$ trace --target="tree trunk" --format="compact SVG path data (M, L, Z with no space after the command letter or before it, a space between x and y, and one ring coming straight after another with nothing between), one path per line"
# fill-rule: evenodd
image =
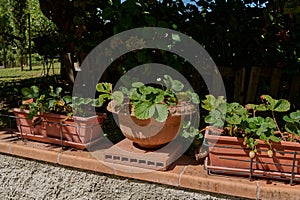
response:
M6 51L6 44L3 36L2 35L1 39L3 51L3 64L4 68L7 68L7 64Z
M63 45L63 49L61 53L61 78L66 80L72 84L74 83L74 68L72 59L72 55L69 57L67 52L74 52L74 45L72 45L73 41L71 41L67 38L74 33L74 23L73 25L74 11L73 2L68 0L52 1L54 0L39 0L41 10L45 16L49 19L56 25L59 30L60 34L66 38Z
M72 85L74 84L75 76L75 71L73 63L72 55L71 53L67 53L61 56L61 77L68 80Z

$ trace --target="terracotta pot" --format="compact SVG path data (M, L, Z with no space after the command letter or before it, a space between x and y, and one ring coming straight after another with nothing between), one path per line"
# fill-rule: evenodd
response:
M43 117L46 123L47 136L61 139L73 142L78 143L87 143L92 141L101 137L101 127L103 122L106 115L104 114L99 115L90 117L77 117L75 116L71 119L67 119L67 116L63 115L48 113L43 113ZM61 133L59 132L61 127Z
M211 129L207 129L205 136L209 150L207 168L209 171L233 174L236 175L241 174L255 176L266 176L272 178L278 178L291 180L291 176L300 177L300 164L299 166L300 158L300 143L282 141L278 143L272 142L273 157L269 157L267 152L269 149L269 145L258 139L257 152L254 158L252 160L249 156L250 149L243 145L243 138L224 136L217 136L221 133Z
M29 110L23 110L18 108L14 108L13 111L16 117L16 121L18 130L23 136L26 135L30 134L33 135L39 135L46 136L46 126L43 120L42 120L41 116L37 116L35 117L31 120L28 119ZM33 125L35 121L39 120L38 121L40 122L35 125Z
M181 126L181 122L185 116L189 114L189 115L193 113L192 109L192 105L186 105L185 110L189 110L191 112L184 112L180 114L170 114L165 122L159 122L153 118L149 119L143 120L137 118L132 114L120 112L115 110L114 103L110 102L107 108L112 113L116 114L121 131L125 137L137 144L139 147L146 148L158 148L170 142L177 137L180 132ZM128 104L123 106L128 108ZM174 111L174 107L169 109Z

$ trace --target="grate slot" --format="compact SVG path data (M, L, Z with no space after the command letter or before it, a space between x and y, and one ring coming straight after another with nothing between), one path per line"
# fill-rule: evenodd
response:
M148 160L147 165L155 165L155 162L151 161L149 161Z
M146 160L139 160L139 164L146 164Z
M120 160L121 159L120 156L113 156L113 160Z
M129 158L125 157L123 157L122 156L121 161L129 161Z

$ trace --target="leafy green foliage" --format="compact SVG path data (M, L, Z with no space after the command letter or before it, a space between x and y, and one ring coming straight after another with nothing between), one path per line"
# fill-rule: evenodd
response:
M28 99L33 98L37 98L39 95L39 88L36 86L32 86L29 88L25 87L24 89L23 87L21 91L25 99L26 98Z
M22 109L27 108L29 109L29 112L28 117L30 120L34 118L32 117L39 115L37 114L44 112L42 111L46 110L45 101L45 96L44 94L40 95L39 88L36 86L31 86L30 88L26 87L24 89L23 87L21 91L24 97L24 99L23 103L21 107Z
M59 114L63 113L68 114L69 117L72 116L72 107L71 105L72 101L72 97L70 96L62 96L62 88L60 87L58 87L54 89L53 86L50 86L49 95L46 100L45 106L46 104L47 108L46 112L61 113Z
M124 95L134 107L134 115L139 119L148 119L153 117L160 122L164 122L167 118L169 114L168 106L180 105L181 102L185 102L197 104L200 102L199 98L197 94L190 91L183 92L184 85L179 81L174 79L168 75L164 75L162 82L164 83L164 87L155 87L150 85L146 85L141 82L133 82L130 89L123 87L116 91L112 91L112 85L106 82L98 83L96 87L97 91L101 93L99 96L99 100L101 105L108 100L114 100L117 105L121 105L124 100Z
M193 126L192 126L190 121L185 121L182 127L182 130L183 128L182 135L185 138L193 137L191 138L197 137L197 139L202 139L203 137L203 135L201 134L199 134L199 130Z
M21 91L23 95L23 103L21 108L25 109L29 109L29 119L31 119L35 116L41 115L45 112L53 113L64 114L68 115L68 117L72 117L74 113L78 116L85 116L87 115L86 111L89 106L100 107L100 103L98 99L85 98L79 97L72 97L68 95L63 95L63 89L60 87L54 88L53 86L49 86L49 90L46 91L42 94L40 94L40 89L36 86L31 86L30 88L24 87Z
M272 111L281 112L285 112L289 110L290 108L290 102L287 100L283 99L277 100L272 98L271 96L267 95L263 95L262 94L261 99L267 101L263 104L267 107L265 108Z
M244 144L248 146L253 152L252 154L256 152L257 139L264 141L271 147L271 142L278 142L285 139L276 121L275 112L287 112L290 108L290 102L284 99L274 99L268 95L261 95L262 104L247 104L245 107L235 102L231 103L227 103L223 97L216 98L211 95L207 95L206 99L202 100L202 108L209 111L209 113L205 118L205 122L218 128L224 128L225 132L227 131L230 136L244 137ZM300 111L290 113L289 117L286 115L282 118L287 122L285 128L288 132L299 135L300 133ZM281 132L282 138L275 134L275 132ZM269 112L271 116L265 115ZM271 149L269 153L269 155L272 155Z
M174 92L178 92L183 91L181 90L185 87L184 86L181 82L177 80L173 80L169 75L164 75L164 77L163 81L166 87L170 89L169 90L173 91Z
M153 118L160 122L164 122L169 115L169 111L168 107L171 106L180 105L183 101L192 104L199 104L200 102L199 98L197 94L190 91L181 91L184 89L184 85L180 81L172 79L169 75L165 75L162 81L165 85L162 87L155 87L150 85L146 85L141 82L134 82L131 84L131 88L121 87L117 91L112 91L112 84L104 82L96 84L96 90L100 92L99 99L100 104L103 105L107 101L113 100L118 105L126 104L128 99L130 104L134 107L134 116L139 119L146 119ZM187 124L183 126L182 131L182 136L186 138L191 137L199 136L200 139L202 136L197 128L192 126L190 121L187 121ZM124 98L126 100L124 103Z
M90 108L90 106L93 107L100 107L103 105L100 105L99 99L86 98L80 97L72 97L70 100L70 96L64 96L63 98L65 102L71 106L72 108L72 114L78 116L82 116L84 117L88 115L89 114L85 112L88 112Z
M297 111L290 113L289 116L287 115L286 114L283 118L284 121L286 121L285 127L286 131L287 131L296 135L300 136L300 110L297 110Z
M44 34L49 35L55 31L54 23L60 35L58 42L60 46L75 48L76 57L86 54L101 41L113 35L132 28L149 26L170 28L187 34L204 46L218 65L240 66L245 62L252 66L256 65L265 66L273 66L280 65L297 70L299 66L299 41L299 10L297 1L240 1L195 1L191 4L182 0L172 1L167 0L159 1L137 0L117 1L95 1L89 0L77 2L66 0L43 1L33 0L28 1L28 10L21 1L13 0L15 9L23 8L25 14L30 11L32 18L32 31L33 37L40 36ZM178 35L172 34L170 39L180 42ZM12 9L4 7L3 13L10 14ZM147 60L149 56L143 55L141 60ZM52 23L45 19L45 16L51 19ZM74 49L67 49L66 52L74 51ZM6 38L6 42L10 42L11 38ZM24 22L23 29L28 25ZM9 26L3 26L5 30ZM6 33L12 32L7 29ZM68 43L76 46L67 45Z
M10 19L12 27L14 37L12 37L18 48L16 48L16 53L17 63L19 67L20 65L22 70L23 70L23 66L25 66L26 62L25 63L26 49L26 33L27 17L26 12L28 7L28 3L27 1L19 0L10 0L8 2L10 13Z
M133 83L132 86L133 86L132 93L131 93L133 98L129 97L131 101L135 108L134 113L137 118L142 119L148 119L154 116L156 116L156 120L161 121L165 121L168 115L168 105L169 105L177 103L172 101L174 96L174 94L169 90L163 90L159 88L155 88L151 86L146 86L142 84L137 84Z
M223 127L225 119L226 111L226 101L223 96L222 98L221 96L216 99L213 95L206 95L206 99L202 100L202 108L203 108L209 111L209 115L206 116L204 120L206 120L204 121L212 126L219 127L217 128Z
M234 125L240 124L243 118L247 117L247 109L246 109L238 103L234 103L236 102L227 104L226 117L226 122L230 124L236 124Z
M121 105L123 101L124 97L123 93L120 91L118 91L112 92L112 85L111 83L101 82L103 83L98 83L96 86L96 90L102 94L100 95L99 96L99 105L101 106L108 100L116 100L114 101L118 104L116 105Z

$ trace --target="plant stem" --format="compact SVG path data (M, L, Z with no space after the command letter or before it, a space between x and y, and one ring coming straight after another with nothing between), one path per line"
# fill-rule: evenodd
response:
M199 129L199 133L206 131L208 128L204 128L200 130Z
M290 138L290 142L293 142L294 140L295 135L293 134L290 135L292 136L288 138Z
M200 130L199 129L199 133L203 132L210 129L216 131L217 132L221 132L224 130L213 127L206 127L204 128Z
M283 140L285 140L284 136L279 127L275 117L274 111L273 110L271 111L273 119L278 130Z

